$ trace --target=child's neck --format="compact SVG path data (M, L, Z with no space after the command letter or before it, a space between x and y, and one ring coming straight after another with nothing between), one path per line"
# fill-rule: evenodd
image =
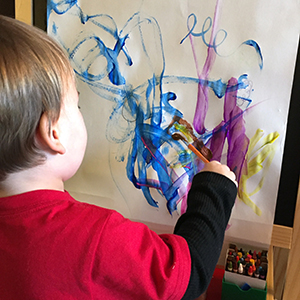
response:
M51 172L46 172L43 167L36 167L31 169L22 171L8 175L4 181L0 183L0 197L5 197L23 193L35 190L47 189L54 190L59 190L64 191L64 184L61 179L51 175Z

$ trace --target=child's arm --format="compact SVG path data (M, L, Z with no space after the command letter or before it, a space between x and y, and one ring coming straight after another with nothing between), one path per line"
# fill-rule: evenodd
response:
M201 172L205 172L205 171L218 173L227 177L230 179L237 185L236 178L235 174L231 171L227 165L224 165L217 161L211 161L210 163L206 163L201 171Z
M230 171L228 167L215 161L206 164L203 170L194 177L188 197L188 205L186 213L181 216L178 221L175 228L174 233L185 238L189 247L192 263L190 280L187 290L183 299L193 299L201 295L207 288L210 281L219 257L223 242L224 235L235 200L237 192L237 185L234 173Z

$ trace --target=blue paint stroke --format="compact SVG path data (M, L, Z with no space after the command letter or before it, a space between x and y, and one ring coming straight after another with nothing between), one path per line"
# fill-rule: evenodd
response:
M90 16L85 15L79 7L76 1L48 1L48 11L60 14L66 14L72 7L72 14L77 15L83 25L91 21L101 31L107 33L114 39L115 43L113 47L107 45L98 33L88 34L80 33L75 40L75 46L71 49L66 46L59 36L59 29L54 22L51 27L52 33L65 49L69 55L71 62L78 77L89 86L94 93L107 100L114 105L106 127L106 136L108 140L120 145L120 153L116 159L127 162L126 169L127 176L134 186L142 191L148 203L154 207L159 206L150 191L155 188L166 200L168 211L172 214L177 208L177 204L182 198L182 188L185 181L191 182L194 175L202 169L203 165L194 154L190 152L180 141L173 140L168 131L168 126L174 117L183 118L183 114L173 105L177 99L176 94L170 91L164 92L170 84L196 84L210 89L220 99L224 99L224 120L217 126L211 130L205 129L202 134L194 133L196 137L210 147L214 155L214 159L220 160L226 138L229 143L229 149L227 153L229 164L241 174L247 145L243 115L244 111L237 105L237 101L245 103L247 108L253 100L237 96L238 91L248 89L247 74L243 74L237 79L233 78L228 81L193 78L184 76L164 76L165 62L162 39L159 25L154 18L138 12L130 17L122 29L118 31L116 24L111 16L101 14ZM135 60L130 54L130 48L127 49L127 42L133 33L139 36L139 41L150 76L141 79L141 83L135 86L126 80L126 76L121 72L120 63L125 61L129 71ZM205 46L211 48L217 53L217 49L224 41L227 35L224 30L218 31L211 44L207 42L205 36L212 27L212 20L209 16L203 23L202 32L198 33L193 32L198 19L192 13L187 20L189 31L182 42L190 35L201 37ZM256 42L249 40L243 44L253 47L260 56L262 68L262 57L260 48ZM102 68L93 69L93 65L99 58L106 62ZM148 169L154 171L157 175L157 179L150 178L147 174ZM122 152L122 145L127 142L131 144L128 152ZM153 36L144 35L144 31L150 28ZM218 34L223 34L222 42L216 43ZM176 171L178 166L185 171L179 175ZM178 154L171 158L167 157L172 151ZM237 148L231 148L235 142ZM149 44L156 49L149 49ZM188 24L193 21L191 28ZM236 156L238 150L239 156Z
M77 0L66 0L62 1L58 0L48 0L47 3L47 20L49 20L49 17L52 11L53 11L57 14L62 15L69 11L75 4L77 7Z
M211 18L212 17L207 17L204 22L202 26L202 31L195 33L194 30L197 23L197 19L196 15L192 13L188 16L187 23L188 32L184 38L180 41L180 45L181 44L191 35L195 37L201 37L203 42L207 47L208 48L212 48L215 52L215 53L219 55L218 50L217 50L219 46L221 46L227 37L227 33L226 31L222 29L217 31L217 32L213 38L213 40L212 44L206 41L206 34L209 33L212 28L213 22ZM262 71L263 67L263 58L261 50L257 42L253 40L248 40L244 42L240 45L245 45L250 46L254 48L259 58L259 66ZM224 36L220 39L217 37L221 35L223 35ZM192 25L190 28L190 23L192 20ZM220 40L218 43L215 41Z

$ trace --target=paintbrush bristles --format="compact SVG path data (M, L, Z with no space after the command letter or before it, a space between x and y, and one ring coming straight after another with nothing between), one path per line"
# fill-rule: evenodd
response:
M204 163L208 163L209 162L201 153L201 152L196 149L192 144L188 144L188 142L186 138L185 138L181 132L177 132L172 134L172 138L175 140L183 140L187 145L189 149L201 159Z
M175 140L182 140L186 142L187 143L188 142L186 138L179 132L174 133L172 134L172 138Z

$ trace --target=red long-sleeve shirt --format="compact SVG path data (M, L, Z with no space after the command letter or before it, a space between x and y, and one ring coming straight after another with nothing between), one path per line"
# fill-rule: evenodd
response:
M199 243L193 236L194 229L189 228L194 218L188 218L189 211L181 217L175 230L179 234L170 234L158 235L142 224L125 219L117 212L74 200L67 192L47 190L39 190L0 199L0 299L11 300L38 300L90 299L121 300L133 299L137 300L156 299L180 299L185 295L185 299L193 299L199 291L199 286L201 291L205 290L210 278L202 279L213 271L216 265L203 256L206 252L198 254L196 250ZM221 245L233 202L232 196L235 191L228 179L220 175L216 177L211 173L200 175L194 179L190 195L196 190L195 202L200 201L196 206L201 206L202 201L211 201L207 208L203 207L205 215L209 212L208 221L195 219L205 230L197 229L196 235L207 242L200 247L214 250L214 244ZM223 186L215 196L196 186L204 182L204 188L209 180L213 184L229 185L232 192L225 197ZM210 254L217 261L219 252ZM218 217L217 227L211 226ZM202 261L200 269L196 266L198 261ZM203 284L197 284L199 278L204 280ZM219 233L212 235L209 228Z

